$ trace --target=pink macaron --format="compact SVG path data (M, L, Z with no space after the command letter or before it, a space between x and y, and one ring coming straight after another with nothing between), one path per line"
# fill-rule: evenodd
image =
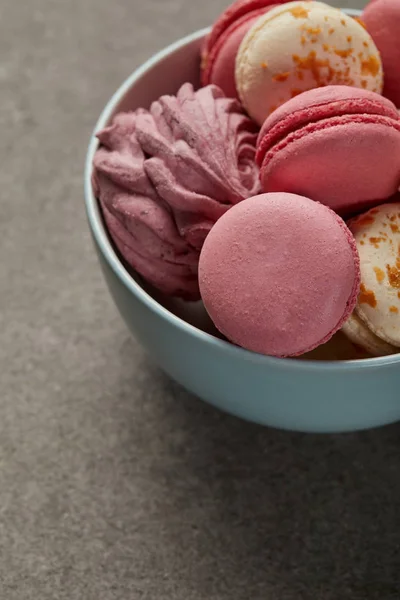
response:
M244 201L234 207L219 219L207 237L200 256L199 271L200 290L205 307L217 328L232 342L255 352L280 357L301 355L328 341L350 315L356 305L360 281L359 259L354 239L343 220L330 209L307 198L288 193L260 194Z
M202 85L213 83L221 88L227 97L238 97L235 81L235 61L242 40L258 18L276 5L286 2L288 0L238 0L226 9L216 21L205 43L202 55Z
M363 14L362 18L369 33L373 39L380 53L384 71L384 89L383 94L388 98L393 101L396 106L400 108L400 46L399 42L400 24L400 0L373 0L367 6Z
M400 115L392 102L373 92L346 86L328 86L307 91L285 103L267 118L259 134L256 160L261 168L260 176L264 192L285 191L303 195L327 205L340 214L354 213L380 203L395 193L400 185Z

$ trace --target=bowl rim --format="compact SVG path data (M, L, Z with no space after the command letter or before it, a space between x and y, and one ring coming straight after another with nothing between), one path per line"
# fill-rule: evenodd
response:
M91 180L93 158L99 144L95 134L107 125L116 107L135 83L160 62L170 55L188 45L201 39L209 32L211 28L205 28L196 31L176 41L158 52L133 71L112 96L101 113L91 135L86 157L84 176L84 191L86 212L92 234L103 256L114 273L125 287L138 299L161 318L169 321L172 326L187 334L195 337L204 344L214 346L217 350L230 354L236 358L262 365L269 368L308 372L312 371L320 373L331 371L342 372L370 368L376 369L385 366L400 364L400 347L397 354L381 357L335 361L295 360L291 358L279 358L258 354L234 345L227 341L218 338L197 328L169 311L148 294L130 275L120 261L112 246L105 229L97 200L93 192ZM354 9L345 9L347 13L354 16L360 15L361 11Z

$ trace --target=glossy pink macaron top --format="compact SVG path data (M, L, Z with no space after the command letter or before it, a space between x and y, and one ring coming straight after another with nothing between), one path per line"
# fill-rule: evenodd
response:
M328 205L336 211L344 214L361 210L394 194L400 185L400 120L398 111L391 101L373 92L346 86L328 86L307 91L284 104L268 117L259 134L256 159L261 168L261 181L265 192L286 191L302 194Z
M397 107L400 107L400 45L399 41L400 27L400 4L399 0L373 0L365 8L362 18L369 33L373 39L380 53L385 76L383 94L388 98L394 102Z
M218 221L206 239L200 258L199 269L200 290L205 306L217 328L231 341L252 351L275 356L295 356L306 352L327 341L338 330L354 308L358 297L360 278L359 259L353 237L342 219L328 208L307 198L285 193L257 195L236 205Z

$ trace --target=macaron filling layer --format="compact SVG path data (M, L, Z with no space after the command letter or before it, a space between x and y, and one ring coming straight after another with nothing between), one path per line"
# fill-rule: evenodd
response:
M388 101L382 102L383 99L364 98L361 100L357 98L347 98L339 100L322 102L311 106L307 109L299 108L293 112L280 118L274 114L282 111L277 110L266 121L260 132L258 139L256 159L259 166L261 166L267 152L291 134L305 127L325 120L348 115L357 115L365 114L382 116L390 118L400 123L398 112L392 104Z
M385 116L365 114L361 115L346 115L323 120L300 127L272 146L264 156L260 176L264 191L269 192L285 191L301 194L326 204L338 212L354 212L355 208L365 207L392 196L400 185L400 122Z

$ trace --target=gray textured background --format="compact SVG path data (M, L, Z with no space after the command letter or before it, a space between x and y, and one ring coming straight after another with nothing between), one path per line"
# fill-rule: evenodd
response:
M90 131L106 100L123 79L144 59L174 39L208 23L221 11L225 0L28 0L0 0L0 117L1 121L0 164L1 213L0 226L0 381L0 599L5 600L328 600L367 599L386 600L399 598L400 462L399 425L356 435L320 437L270 431L238 421L201 404L168 380L130 339L105 290L87 232L82 195L83 160Z

